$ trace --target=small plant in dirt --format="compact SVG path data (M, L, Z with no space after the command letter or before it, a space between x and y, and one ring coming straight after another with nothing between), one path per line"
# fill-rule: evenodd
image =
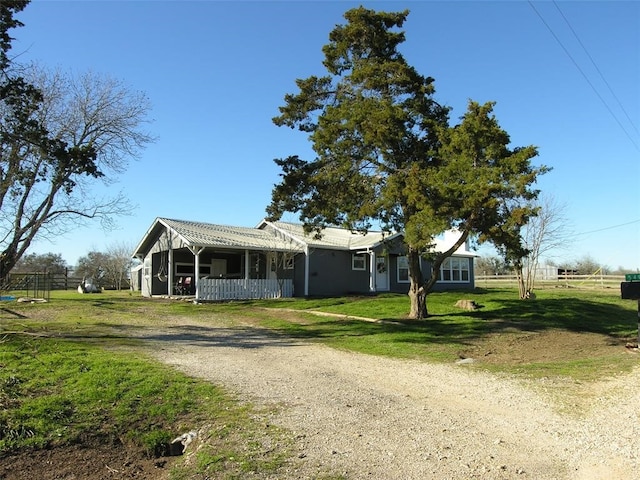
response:
M168 456L170 453L170 443L173 437L172 434L165 430L153 430L142 435L141 442L144 447L146 455L149 457L159 457Z

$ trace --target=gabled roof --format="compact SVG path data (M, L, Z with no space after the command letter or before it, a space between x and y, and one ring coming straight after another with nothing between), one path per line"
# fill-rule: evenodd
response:
M158 217L147 231L143 238L134 251L134 256L146 254L164 229L168 229L174 237L180 238L185 246L196 247L250 249L255 250L284 251L301 250L300 246L280 238L270 231L247 227L241 227L171 219Z
M305 234L303 225L285 222L270 222L263 220L256 228L232 226L157 217L134 251L134 256L146 255L162 232L167 229L173 238L179 238L185 246L228 249L246 249L268 251L303 251L305 247L357 251L369 249L402 235L401 233L390 234L382 231L373 231L363 234L336 227L328 227L323 230L320 238L315 238L313 234ZM456 241L449 231L445 238L436 240L436 251L444 251ZM455 253L461 255L474 255L463 245Z
M276 239L272 233L254 228L223 225L189 221L185 221L161 218L159 220L182 238L188 245L210 247L240 247L244 248L273 249L279 246Z
M305 233L303 225L284 222L268 222L264 221L257 227L259 228L270 225L281 232L294 238L310 247L346 250L360 250L368 248L372 248L391 238L395 238L397 234L391 234L379 231L370 231L366 234L355 232L345 229L334 227L327 227L322 230L322 234L320 238L316 239L313 233L309 234Z

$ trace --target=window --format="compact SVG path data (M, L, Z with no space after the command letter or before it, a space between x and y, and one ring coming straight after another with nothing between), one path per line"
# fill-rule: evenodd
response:
M175 276L194 276L194 265L185 263L175 263ZM210 275L211 271L211 265L205 264L201 264L199 267L200 272L200 276Z
M190 264L176 263L175 267L175 271L176 275L180 276L184 276L189 275L193 276L194 272L194 265Z
M449 257L442 264L440 270L440 280L443 282L469 282L470 274L470 269L469 258Z
M364 254L353 254L352 257L352 269L355 270L366 270L366 255Z
M398 283L409 283L409 264L407 256L399 256L397 259L397 279Z
M290 253L284 253L284 257L283 261L285 270L293 270L294 268L294 254Z
M145 257L144 260L143 265L144 263L143 270L143 274L145 278L149 278L151 275L152 264L152 260L151 257Z

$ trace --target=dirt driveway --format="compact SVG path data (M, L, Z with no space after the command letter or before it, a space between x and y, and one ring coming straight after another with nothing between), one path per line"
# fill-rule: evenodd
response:
M320 478L338 474L350 479L620 479L635 478L640 466L640 371L591 387L572 402L558 403L556 392L564 388L562 383L541 381L530 384L510 377L484 373L467 364L436 365L357 354L290 340L253 327L228 328L193 324L178 326L144 335L151 355L185 372L226 386L243 398L270 411L267 421L293 431L299 460L288 478Z

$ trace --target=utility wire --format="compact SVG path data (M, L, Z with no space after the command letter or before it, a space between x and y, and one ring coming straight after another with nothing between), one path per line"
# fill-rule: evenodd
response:
M578 236L590 234L599 232L613 229L629 225L637 223L640 223L640 219L637 219L632 221L621 224L615 225L594 230L575 234L575 236Z
M528 3L549 31L554 38L570 59L597 96L622 130L637 150L640 151L640 148L636 142L631 136L627 130L622 124L604 99L570 53L544 18L536 8L531 0L529 0Z
M558 3L554 0L553 3L578 42L596 70L604 83L622 111L624 113L630 124L634 129L636 133L640 135L640 132L619 99L616 95L596 63L579 37L567 18L559 7Z

